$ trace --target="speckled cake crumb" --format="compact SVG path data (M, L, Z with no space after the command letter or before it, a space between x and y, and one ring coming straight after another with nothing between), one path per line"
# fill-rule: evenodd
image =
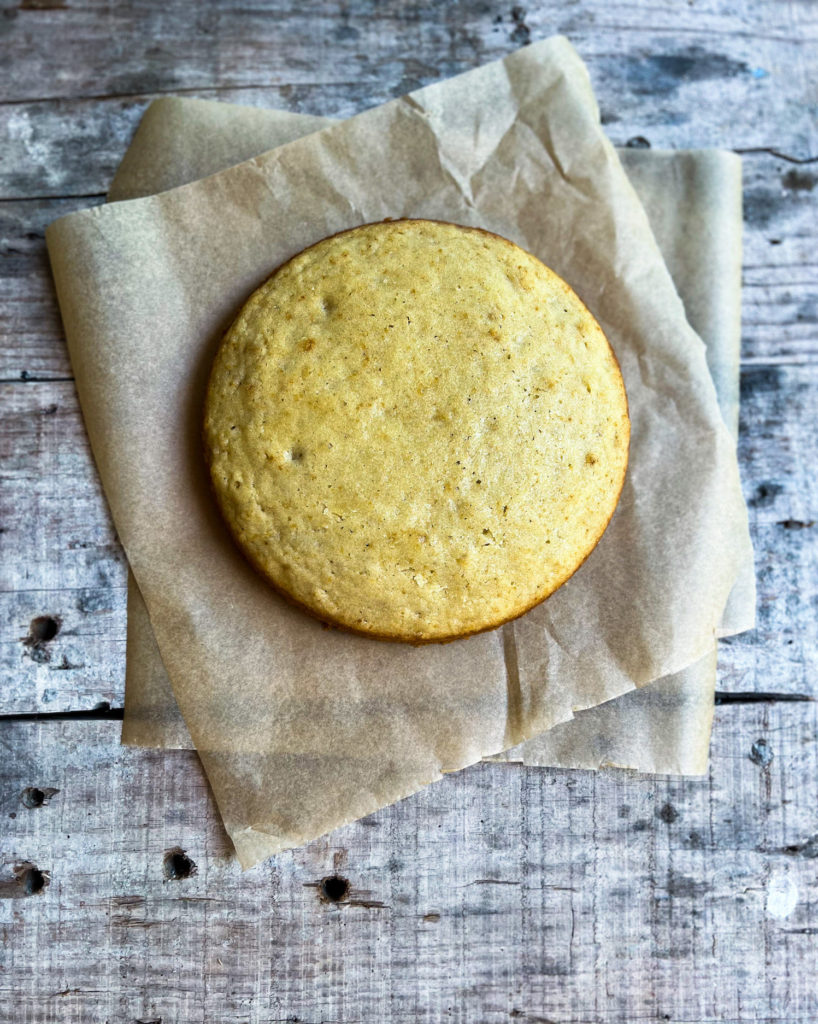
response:
M282 266L250 297L223 340L211 373L205 412L205 445L217 501L231 532L250 561L276 588L323 620L372 636L414 642L446 640L484 630L518 616L549 595L577 569L600 539L618 500L626 470L629 435L627 403L619 368L602 330L568 285L533 256L498 235L435 221L404 220L362 226L317 243Z

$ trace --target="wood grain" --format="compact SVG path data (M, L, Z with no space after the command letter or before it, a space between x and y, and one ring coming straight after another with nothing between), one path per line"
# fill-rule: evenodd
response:
M0 89L0 749L0 1022L439 1022L769 1022L799 1024L818 1020L818 887L818 714L815 701L776 702L774 694L818 696L818 477L814 470L818 424L818 121L818 8L809 0L694 0L678 3L541 0L517 6L497 0L311 3L305 13L281 0L155 4L146 0L27 0L0 10L0 48L11 67ZM566 32L587 61L608 133L616 144L730 147L745 153L744 321L740 460L757 553L759 617L757 630L721 645L719 688L738 697L717 709L710 776L701 782L484 764L445 779L416 796L241 876L194 754L121 749L116 722L59 719L123 700L126 571L84 435L45 254L44 226L63 213L98 203L149 99L169 92L341 116L492 59L553 32ZM322 895L321 879L347 878L350 893L337 905ZM9 719L14 714L56 715L30 723Z
M615 773L543 771L516 765L481 765L446 778L414 797L241 875L233 857L194 754L120 749L115 723L18 724L4 728L0 788L5 835L0 880L0 1005L24 1008L14 1020L245 1022L293 1021L502 1022L769 1021L812 1024L818 1012L814 972L818 821L799 817L798 807L818 807L814 752L818 731L817 709L781 704L718 712L709 780L674 780ZM182 849L197 870L187 878L167 879L166 852ZM321 898L320 881L329 875L348 880L350 895L337 905ZM34 865L48 880L39 893L27 895L13 868ZM27 786L58 790L43 806L27 808L20 798Z
M0 133L7 140L1 160L6 198L103 193L143 109L153 96L171 92L340 117L499 57L518 46L559 32L569 36L588 64L612 138L623 145L630 137L644 136L656 146L779 147L797 160L818 156L818 125L804 98L818 85L818 66L804 58L805 46L818 40L818 17L811 1L734 3L723 0L697 0L694 11L644 0L627 4L588 0L572 5L550 0L526 8L491 0L481 3L360 2L340 5L318 3L309 24L291 4L279 1L255 4L199 2L193 20L186 5L153 6L128 2L42 5L37 1L3 11L2 36L17 65L0 109Z

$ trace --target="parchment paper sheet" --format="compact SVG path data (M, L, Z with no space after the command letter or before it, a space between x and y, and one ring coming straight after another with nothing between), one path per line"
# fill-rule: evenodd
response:
M733 434L737 431L740 327L741 230L741 163L734 154L718 151L663 152L622 149L619 157L642 203L691 323L706 345L708 366L715 383L722 415ZM528 764L594 768L611 763L657 773L699 774L705 772L715 684L714 654L672 676L577 714L572 720L491 759L518 759ZM110 189L111 200L152 194L193 181L331 124L331 120L209 101L173 97L160 99L149 107ZM138 587L129 572L127 666L122 743L171 749L193 746L174 698ZM749 560L746 575L735 585L728 607L733 620L722 624L731 632L752 626L755 600L753 565Z
M244 867L407 795L434 779L569 719L573 709L591 707L710 655L728 595L749 552L749 538L732 439L720 415L702 343L691 329L648 225L646 215L603 133L584 66L566 40L555 39L343 122L198 182L155 196L68 215L49 227L47 239L81 404L116 526L143 597L175 694ZM509 627L451 644L412 648L330 631L278 600L235 551L210 501L198 439L204 381L219 337L248 293L282 260L330 233L367 221L414 214L480 225L522 243L571 282L604 327L621 363L632 408L631 463L620 506L606 534L583 568L549 600Z

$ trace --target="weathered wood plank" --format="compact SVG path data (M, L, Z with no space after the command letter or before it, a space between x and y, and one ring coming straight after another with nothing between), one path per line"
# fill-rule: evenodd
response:
M117 38L94 47L92 35L106 30L92 8L22 11L7 24L8 39L23 74L15 76L0 112L0 134L7 140L0 158L4 199L104 192L144 106L155 96L170 92L339 117L501 56L517 46L557 31L567 32L588 63L606 125L617 144L639 135L657 146L775 146L798 160L818 156L818 130L804 99L818 84L818 71L805 46L817 36L812 5L698 3L695 10L658 11L646 3L623 6L585 0L580 11L567 11L553 0L530 11L494 2L458 8L458 14L420 6L407 18L407 5L380 4L313 24L309 35L289 5L266 5L264 10L199 5L200 18L211 29L191 36L189 18L170 7L162 27L169 37L185 32L184 61L171 46L152 46L147 60L142 50L153 42L137 4L105 5L120 30ZM61 43L56 57L68 60L72 48L83 55L62 72L39 79L35 91L24 92L25 73L37 67L42 43L55 30L58 19ZM331 38L335 59L329 63L313 39L322 31ZM89 93L86 77L98 61L103 72ZM118 60L105 61L113 42Z
M125 562L110 520L90 454L72 382L0 384L0 681L0 712L57 711L91 708L104 701L121 704L125 638Z
M122 707L126 625L124 596L120 587L110 585L103 587L5 592L0 594L0 677L3 681L0 714L88 710L103 704Z
M744 235L742 315L742 356L745 363L813 362L818 349L818 213L816 186L818 182L818 162L798 167L766 154L749 154L744 157Z
M101 98L70 100L51 100L0 105L0 136L7 140L0 158L0 199L44 198L105 193L144 111L160 93L123 98ZM351 83L342 86L325 85L303 86L296 95L286 86L241 90L199 89L185 95L255 106L311 112L316 109L326 116L347 117L376 102L361 86Z
M753 71L786 72L800 46L818 35L814 11L808 0L789 3L705 0L690 10L679 5L658 6L648 1L612 5L600 0L586 0L579 9L553 0L543 0L529 9L495 0L454 6L436 3L362 2L347 5L315 4L307 20L298 8L281 0L260 4L204 2L192 13L186 6L88 2L77 8L26 3L6 10L3 26L8 51L15 54L16 72L7 88L7 99L26 100L58 97L138 94L218 87L247 88L270 85L350 84L379 99L502 55L512 48L557 32L567 34L590 59L604 55L630 90L663 98L685 80L700 86L710 78L732 72L754 84ZM689 60L702 55L709 59L706 71L690 72ZM635 37L643 46L643 53L629 53ZM788 120L807 119L805 112L792 110ZM777 89L772 103L785 99L785 89ZM654 119L660 124L664 111L657 108ZM769 117L770 89L764 111Z
M0 203L0 351L0 382L39 379L68 379L72 373L62 332L62 327L44 241L45 228L53 219L93 204L89 199L53 200Z
M1 592L48 590L106 589L123 584L124 562L111 525L85 432L72 381L0 384L0 479L3 485L0 495Z
M506 1022L740 1021L815 1022L818 1007L813 965L818 944L818 878L815 873L818 791L813 755L818 732L816 704L734 707L717 715L709 780L654 779L618 772L543 771L515 765L482 765L449 777L407 800L241 875L230 850L194 754L120 749L112 722L0 726L0 812L5 823L0 848L1 1007L15 1007L14 1021L261 1021ZM166 881L165 852L180 847L198 868L191 877ZM349 880L351 896L339 905L322 900L315 883L334 874ZM46 875L48 884L32 896L14 878L14 866L27 863ZM43 806L27 807L20 795L31 788L57 790Z

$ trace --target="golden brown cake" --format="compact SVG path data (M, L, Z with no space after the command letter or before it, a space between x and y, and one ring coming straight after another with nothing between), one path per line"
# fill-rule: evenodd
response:
M248 300L223 339L212 369L206 401L205 446L213 485L223 517L248 560L281 592L324 621L375 637L415 642L448 640L491 628L518 616L551 594L577 569L597 544L617 504L627 465L629 424L625 391L617 362L600 327L569 286L533 256L499 236L442 222L403 220L365 225L323 240L283 264Z

